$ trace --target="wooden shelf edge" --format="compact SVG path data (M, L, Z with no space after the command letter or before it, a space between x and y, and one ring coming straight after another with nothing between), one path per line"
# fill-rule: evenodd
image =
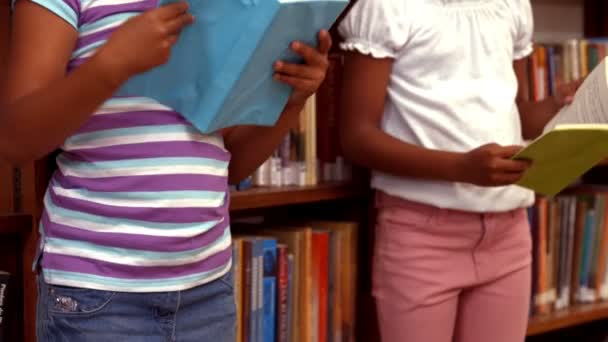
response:
M266 208L280 206L310 203L331 200L343 199L356 197L364 193L364 188L358 184L346 183L331 183L312 186L298 187L256 188L243 191L235 191L231 192L230 207L231 211Z
M32 218L30 215L20 214L0 214L0 235L7 234L14 234L16 233L21 234L26 234L30 232L32 228Z
M529 323L527 331L527 336L533 336L548 332L575 326L591 322L608 318L608 302L599 302L599 303L579 305L574 306L570 308L546 314L531 317Z

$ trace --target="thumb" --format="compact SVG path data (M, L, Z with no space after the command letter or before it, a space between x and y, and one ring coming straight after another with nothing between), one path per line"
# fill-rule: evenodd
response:
M498 155L501 157L506 158L510 158L512 157L522 150L522 146L515 145L511 145L509 146L504 146L498 151Z

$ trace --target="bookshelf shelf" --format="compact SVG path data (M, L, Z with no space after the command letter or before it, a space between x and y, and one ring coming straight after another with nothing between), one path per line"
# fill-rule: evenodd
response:
M535 316L530 319L527 331L527 336L533 336L561 329L575 326L591 322L608 318L608 302L590 304L573 306L572 308L561 310L547 314Z
M0 215L0 235L13 234L24 234L28 233L31 229L32 224L31 220L31 216L27 215L9 214L11 215Z
M357 197L363 194L363 188L357 184L347 183L331 183L313 186L301 187L255 188L243 191L235 191L231 192L231 196L230 211L267 208L279 206L301 204L332 200L344 199Z

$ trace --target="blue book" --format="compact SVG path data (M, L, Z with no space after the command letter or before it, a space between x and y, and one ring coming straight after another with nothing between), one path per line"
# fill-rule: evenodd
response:
M263 277L264 275L263 284L263 337L262 341L267 342L275 342L275 338L276 328L275 324L276 320L276 294L277 272L277 243L275 239L264 239L263 246Z
M300 41L316 47L318 32L322 29L329 29L346 6L349 0L190 0L190 11L195 17L195 23L182 31L179 40L173 48L170 60L164 65L130 79L118 92L118 96L142 96L151 98L179 112L203 133L213 132L223 128L238 125L274 125L292 92L292 88L273 79L273 65L275 61L301 62L301 58L290 50L291 41ZM160 0L161 5L177 0Z
M552 46L547 46L546 48L548 71L549 93L550 96L555 96L557 93L557 88L556 75L557 71L555 57L555 48Z

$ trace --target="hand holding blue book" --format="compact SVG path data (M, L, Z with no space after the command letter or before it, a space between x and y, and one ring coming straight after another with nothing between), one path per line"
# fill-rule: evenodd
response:
M226 127L238 125L274 125L292 93L292 88L273 79L273 63L278 60L290 62L303 62L290 49L291 42L300 41L316 47L318 31L328 29L347 5L348 0L189 0L190 11L195 17L195 23L184 30L173 49L171 59L164 65L130 79L118 92L118 96L142 96L151 98L179 112L199 130L207 134ZM161 5L176 0L160 0Z

